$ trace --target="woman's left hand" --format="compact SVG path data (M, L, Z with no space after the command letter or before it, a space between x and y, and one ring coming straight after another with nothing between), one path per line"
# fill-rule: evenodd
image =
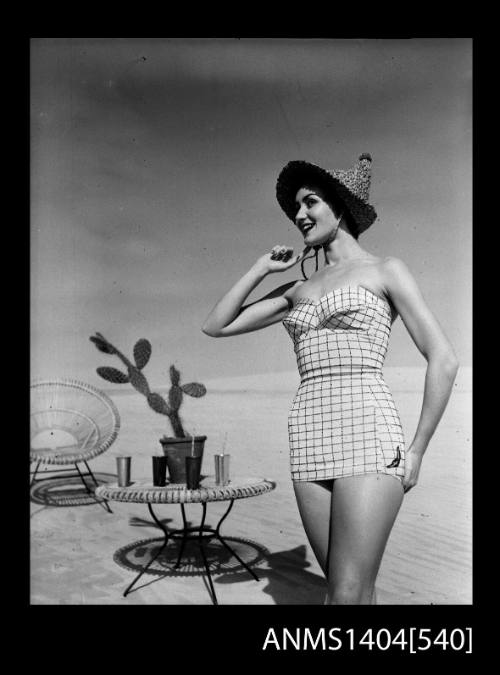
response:
M405 456L405 473L403 481L403 486L405 494L417 484L421 465L422 457L422 453L417 453L413 446L410 446Z

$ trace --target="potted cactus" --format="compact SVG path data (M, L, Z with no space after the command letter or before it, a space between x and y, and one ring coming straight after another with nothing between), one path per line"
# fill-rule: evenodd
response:
M170 365L170 375L171 385L168 395L168 403L160 393L152 392L147 380L142 371L149 361L152 351L150 342L145 339L138 340L133 349L134 363L125 356L100 333L89 338L101 352L117 356L127 368L127 373L112 367L100 367L96 369L99 376L108 381L116 384L129 383L139 392L145 396L150 407L157 413L168 416L174 435L173 437L164 436L159 439L166 457L171 483L182 483L186 482L185 463L185 457L191 454L202 458L206 436L191 436L185 432L179 413L184 394L194 397L202 397L207 393L204 385L193 382L186 384L180 384L180 373L174 365Z

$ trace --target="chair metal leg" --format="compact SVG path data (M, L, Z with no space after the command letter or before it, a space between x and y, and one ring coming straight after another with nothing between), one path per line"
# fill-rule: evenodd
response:
M101 505L111 513L112 512L106 500L101 500L96 497L92 492L88 486L80 469L78 466L77 462L75 462L74 465L87 492L95 501L97 504ZM97 486L97 482L91 471L90 473ZM88 464L87 467L88 469Z
M35 481L37 472L38 472L38 469L41 463L41 461L40 459L37 463L33 476L30 483L30 487L32 487L32 486Z
M92 478L97 488L98 484L98 483L96 479L87 462L87 461L84 460L84 463L86 467L89 474Z
M91 491L86 482L85 481L84 477L79 468L77 462L74 463L74 464L77 471L84 486L86 490L89 495L92 495Z
M87 462L88 461L83 460L89 474L92 478L96 487L98 487L98 482L95 477ZM111 509L107 500L106 499L102 499L102 504L103 502L105 506L109 513L113 513Z

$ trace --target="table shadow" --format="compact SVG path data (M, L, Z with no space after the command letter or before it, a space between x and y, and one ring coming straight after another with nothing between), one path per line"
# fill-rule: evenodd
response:
M187 541L181 563L178 569L174 567L177 561L180 547L180 539L171 540L163 551L152 564L145 573L159 577L172 576L198 576L206 573L203 560L196 540ZM139 572L155 555L162 546L164 539L160 537L136 541L120 548L114 553L113 558L118 565L130 571ZM216 538L204 543L204 548L211 575L233 574L239 571L244 572L244 568L241 564ZM251 540L231 536L223 538L243 561L253 569L264 561L269 554L268 550ZM135 523L141 526L150 525L147 521ZM247 579L249 574L245 572Z

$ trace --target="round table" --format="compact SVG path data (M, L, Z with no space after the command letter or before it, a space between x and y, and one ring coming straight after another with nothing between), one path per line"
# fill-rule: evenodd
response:
M248 572L258 581L257 576L229 545L220 533L220 527L231 511L235 500L262 495L274 489L277 485L272 481L258 477L234 478L226 486L216 485L214 476L207 476L201 479L199 489L187 489L186 485L169 483L165 487L153 486L149 481L143 480L135 481L125 488L111 483L96 488L95 494L104 499L112 501L147 504L151 516L164 534L163 544L153 557L141 570L124 592L124 597L128 594L139 579L162 552L170 538L182 538L178 557L174 569L180 566L186 543L189 539L196 539L199 546L208 580L213 603L218 604L204 547L204 542L215 538L220 541ZM180 504L183 521L183 528L169 531L157 517L152 508L153 504ZM205 525L207 502L229 501L229 506L214 529ZM188 528L184 505L188 503L202 503L202 517L200 525Z

